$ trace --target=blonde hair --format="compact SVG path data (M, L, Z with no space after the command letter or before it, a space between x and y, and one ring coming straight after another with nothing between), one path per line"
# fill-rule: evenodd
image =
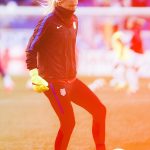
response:
M57 6L58 0L38 0L39 4L43 7L45 8L45 12L46 14L49 13L53 12L56 6Z
M53 12L55 8L57 5L57 0L47 0L48 4L49 12Z

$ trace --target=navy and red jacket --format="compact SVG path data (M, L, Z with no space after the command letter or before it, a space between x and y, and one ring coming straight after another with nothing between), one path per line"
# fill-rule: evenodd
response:
M76 38L77 34L78 22L77 18L74 14L74 11L72 11L65 9L61 7L56 7L54 11L39 21L38 25L36 27L32 36L31 37L26 50L26 60L27 68L30 70L36 68L38 68L40 76L47 80L56 79L64 79L66 80L75 78L76 74L76 67L75 52Z

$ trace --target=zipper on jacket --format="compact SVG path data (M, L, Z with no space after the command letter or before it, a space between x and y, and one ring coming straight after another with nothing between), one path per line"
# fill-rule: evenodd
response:
M72 70L75 69L70 67L73 67L72 63L73 65L72 58L73 60L72 55L72 43L73 45L72 40L72 28L69 28L68 33L68 37L69 37L67 41L67 58L66 62L67 70L67 78L69 75L69 78L71 74L72 76ZM71 44L71 48L70 46Z

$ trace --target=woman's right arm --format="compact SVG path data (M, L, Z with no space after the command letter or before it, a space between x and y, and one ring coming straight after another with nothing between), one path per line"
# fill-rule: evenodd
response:
M27 69L31 70L38 67L37 62L37 54L41 46L42 47L44 48L44 46L42 46L43 42L43 40L46 36L46 35L48 28L49 25L48 20L48 16L46 17L39 21L39 22L35 29L33 34L30 39L28 43L28 45L26 49L26 61Z
M26 50L26 59L27 69L31 70L30 71L29 73L31 78L31 83L32 81L33 87L32 85L34 91L39 92L43 92L49 90L48 86L48 82L41 77L39 76L38 69L37 58L37 54L41 47L44 51L44 39L48 38L47 37L48 30L49 28L48 17L46 17L40 21L36 27L32 36L31 37Z

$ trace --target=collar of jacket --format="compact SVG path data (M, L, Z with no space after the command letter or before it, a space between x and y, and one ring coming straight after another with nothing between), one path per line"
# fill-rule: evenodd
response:
M75 11L69 10L59 6L58 5L55 9L54 13L63 21L63 23L67 25L67 26L71 26L73 21L73 16Z

